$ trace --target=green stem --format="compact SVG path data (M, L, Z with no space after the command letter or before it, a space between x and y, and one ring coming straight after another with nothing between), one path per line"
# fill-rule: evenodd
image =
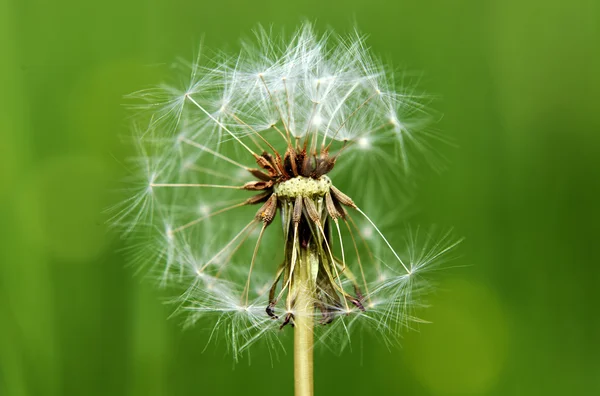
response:
M295 282L297 291L295 304L294 329L294 364L295 396L314 396L313 376L314 318L314 290L311 272L312 262L315 258L308 252L304 251L301 255L301 259L298 271L294 271L298 276Z

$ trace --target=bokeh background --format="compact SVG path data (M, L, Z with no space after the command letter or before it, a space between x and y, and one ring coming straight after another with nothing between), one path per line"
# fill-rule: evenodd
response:
M355 25L370 35L369 44L396 65L424 72L420 87L441 97L433 106L445 115L436 126L459 147L441 147L449 161L446 172L423 169L416 194L419 210L410 223L449 226L466 238L452 267L438 274L440 287L431 298L432 307L421 315L432 322L404 335L401 348L389 350L374 338L366 336L340 357L325 351L316 355L316 386L318 394L345 395L600 395L600 262L599 258L600 102L600 3L594 0L410 1L305 0L301 2L261 1L106 0L102 2L3 0L0 7L0 395L283 395L292 393L292 357L290 351L272 362L267 350L253 349L251 365L245 360L235 365L222 347L204 349L207 334L194 330L182 331L178 320L167 320L172 308L163 304L164 294L134 274L120 251L124 243L106 228L103 209L120 199L114 188L124 173L121 162L129 153L120 138L130 128L123 95L163 80L165 67L177 57L192 58L202 37L209 48L234 48L259 23L290 30L305 18L343 32Z

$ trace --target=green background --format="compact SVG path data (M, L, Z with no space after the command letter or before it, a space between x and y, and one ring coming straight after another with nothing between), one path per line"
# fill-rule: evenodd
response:
M600 394L600 261L598 257L600 154L600 3L594 0L412 1L333 1L271 2L151 0L85 2L69 1L0 1L0 395L199 395L232 394L283 395L292 393L292 357L289 351L274 361L260 347L252 351L252 361L234 365L222 346L205 348L206 333L195 330L182 331L177 320L167 319L172 309L161 302L164 295L126 264L119 238L106 229L103 209L121 197L115 190L124 172L119 162L129 154L120 137L127 134L129 113L123 108L123 95L162 80L165 66L179 56L191 60L202 37L209 48L232 48L259 23L290 30L305 18L344 32L355 24L366 33L373 50L403 67L425 72L420 87L441 97L433 106L445 115L436 127L457 143L458 148L442 147L449 164L445 172L422 171L417 199L420 210L410 223L451 226L466 239L460 248L460 258L438 276L440 285L423 317L433 322L403 336L402 348L389 350L372 337L364 337L339 357L323 350L316 359L316 388L320 395L437 395L456 394L505 395Z

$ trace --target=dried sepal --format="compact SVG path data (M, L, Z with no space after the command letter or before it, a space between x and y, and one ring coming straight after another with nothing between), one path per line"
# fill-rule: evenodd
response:
M245 183L242 188L245 190L256 191L258 191L268 189L273 187L274 183L271 179L270 181L254 181Z

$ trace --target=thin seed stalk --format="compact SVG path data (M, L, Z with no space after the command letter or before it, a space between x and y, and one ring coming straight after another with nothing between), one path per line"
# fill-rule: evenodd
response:
M297 290L295 306L296 314L294 318L294 366L295 396L314 396L313 358L314 342L314 303L315 283L313 273L313 269L318 267L317 255L306 248L301 248L299 268L298 268L294 286Z

